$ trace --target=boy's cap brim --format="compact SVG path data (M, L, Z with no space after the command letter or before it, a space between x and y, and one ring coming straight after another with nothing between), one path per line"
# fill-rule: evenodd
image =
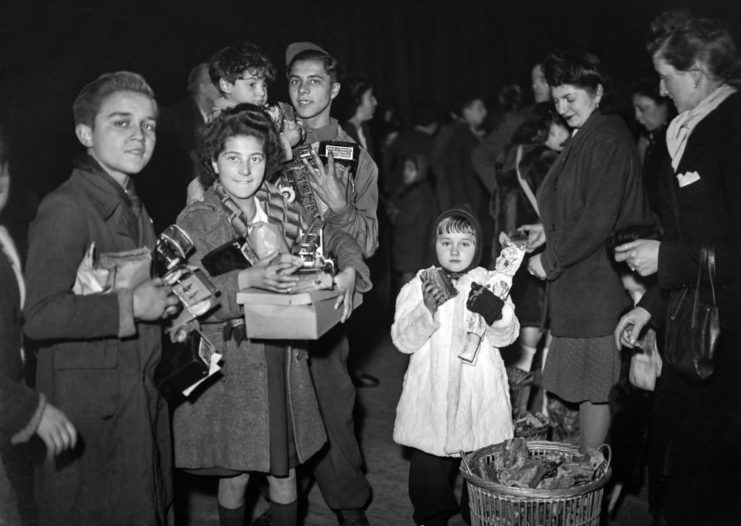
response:
M300 53L310 50L319 52L328 55L330 54L327 51L316 44L306 41L304 42L293 42L287 46L285 55L286 61L286 66L290 66L296 56Z

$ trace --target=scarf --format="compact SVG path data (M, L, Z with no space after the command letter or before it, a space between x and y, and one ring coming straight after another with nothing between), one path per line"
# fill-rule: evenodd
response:
M667 145L670 156L673 169L676 171L685 150L688 139L695 127L708 115L730 96L736 92L735 88L724 84L718 88L700 102L697 106L678 115L672 120L668 128L666 136Z

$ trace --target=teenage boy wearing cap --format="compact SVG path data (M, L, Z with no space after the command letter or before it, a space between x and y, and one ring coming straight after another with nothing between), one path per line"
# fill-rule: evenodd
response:
M347 369L348 342L344 326L338 326L315 343L310 364L321 411L327 429L329 448L315 465L314 476L329 507L336 512L340 526L360 526L369 524L363 510L371 496L371 488L362 471L363 459L354 430L353 413L356 391ZM326 51L310 41L289 44L286 50L286 59L289 95L297 116L302 119L307 133L306 144L324 140L354 141L330 115L332 102L341 90L337 75L338 61ZM356 173L336 172L330 169L317 171L311 184L327 222L352 235L361 247L365 258L372 256L378 245L378 225L376 213L378 200L377 167L369 155L361 148ZM315 155L314 160L317 164L322 162Z

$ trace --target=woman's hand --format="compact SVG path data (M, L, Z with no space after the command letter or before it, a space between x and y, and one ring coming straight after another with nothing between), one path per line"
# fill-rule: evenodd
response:
M356 283L356 270L351 267L347 267L333 278L334 284L341 293L334 306L335 310L343 305L343 310L341 318L341 322L345 322L351 315L353 308L353 299Z
M618 262L626 262L631 270L637 272L642 276L648 276L657 272L658 268L658 261L660 242L655 240L638 239L638 240L623 244L615 248L615 260Z
M339 212L345 209L347 205L346 195L347 195L348 168L343 168L341 173L335 164L333 154L329 153L326 167L322 162L318 154L312 150L312 157L315 168L306 159L302 159L311 174L310 185L319 198L328 206L333 213Z
M290 292L291 288L295 286L299 279L293 274L302 264L300 258L287 254L280 254L276 252L272 252L256 264L249 268L240 271L238 281L240 289L245 288L253 287L271 291L283 293Z
M619 350L623 347L634 348L639 337L651 318L651 314L643 307L636 307L621 317L614 331L614 336L617 349Z
M535 224L525 225L520 226L516 231L527 233L528 237L527 244L527 251L531 252L543 245L546 241L546 239L543 225L540 222Z
M541 254L537 254L528 260L528 272L532 275L542 280L546 280L546 273L542 264L541 258Z

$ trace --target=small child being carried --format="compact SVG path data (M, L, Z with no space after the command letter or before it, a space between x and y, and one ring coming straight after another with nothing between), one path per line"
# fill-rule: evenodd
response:
M507 299L503 300L484 285L492 282L498 273L478 266L482 250L481 227L472 213L464 209L451 209L439 216L434 224L435 248L439 268L423 269L402 288L397 299L394 323L391 330L393 342L400 351L411 355L398 407L394 430L394 442L411 448L409 490L416 524L443 525L458 511L458 503L454 493L453 476L460 463L460 451L469 452L513 437L513 428L506 370L498 349L515 341L520 330L511 300L499 291L495 291ZM459 357L470 347L472 326L483 326L474 360ZM468 509L464 493L462 507Z

